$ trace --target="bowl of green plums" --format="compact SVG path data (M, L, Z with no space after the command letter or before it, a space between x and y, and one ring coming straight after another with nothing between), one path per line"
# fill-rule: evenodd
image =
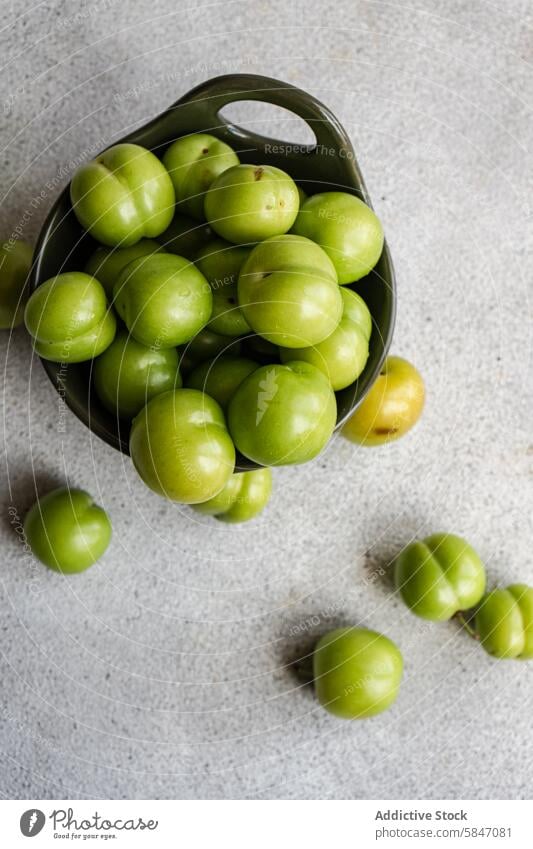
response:
M251 74L215 78L193 90L162 115L80 167L52 209L37 242L24 321L36 352L65 402L92 432L130 457L143 482L158 494L228 521L242 521L257 514L271 495L270 467L305 463L317 456L363 401L381 374L393 331L395 311L394 272L380 222L373 210L348 136L330 111L311 96L287 84ZM251 133L224 120L220 110L237 100L260 100L285 108L306 121L316 137L316 145L290 145Z

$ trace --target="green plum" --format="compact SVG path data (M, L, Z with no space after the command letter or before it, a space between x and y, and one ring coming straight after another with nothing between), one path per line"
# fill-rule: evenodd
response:
M441 621L447 620L460 611L466 610L477 604L485 592L486 578L484 565L472 547L461 537L446 533L436 533L423 540L417 540L408 545L396 559L394 569L395 584L406 604L414 614L428 620Z
M308 196L307 194L300 185L297 185L298 194L299 198L299 206L301 209L301 206L307 198Z
M251 246L235 245L221 239L212 239L197 252L195 262L214 290L233 285L237 283L241 267L251 251Z
M226 170L239 164L239 158L230 146L211 135L198 133L179 138L168 148L163 157L163 162L169 173L174 186L176 197L176 206L178 210L199 220L204 219L204 196L215 179Z
M313 654L313 673L315 692L321 705L331 714L344 719L359 719L371 717L384 711L397 699L403 671L403 660L400 650L389 638L374 631L353 627L344 627L329 632L318 641Z
M17 239L13 244L6 242L0 246L0 329L7 329L16 327L24 322L24 311L28 296L27 285L29 272L31 267L33 251L29 244Z
M221 335L234 338L246 334L250 332L250 328L238 304L237 285L225 287L217 290L213 289L213 307L211 317L209 323L209 329Z
M290 176L278 168L267 165L259 166L248 164L241 164L222 172L211 185L205 197L205 215L212 229L227 241L240 244L255 242L286 233L294 224L299 208L298 188Z
M331 335L338 326L343 313L343 300L333 264L327 255L319 246L307 239L293 235L284 235L267 239L254 248L241 268L238 284L238 301L246 319L254 331L272 343L289 348L300 348L318 344Z
M212 307L212 294L209 284L199 270L185 258L163 252L134 260L126 266L114 287L114 304L117 311L136 340L145 345L164 348L180 345L189 341L204 327L210 318Z
M495 589L485 595L476 611L475 620L475 628L484 649L493 656L499 658L508 658L529 659L533 658L533 587L523 584L513 584L504 589Z
M116 320L107 302L104 289L96 278L81 272L67 272L47 280L34 291L28 301L25 311L25 325L33 340L34 349L42 358L56 362L73 363L92 359L102 353L112 343L116 330Z
M223 355L215 359L206 361L196 367L187 378L186 383L187 387L201 390L216 400L225 411L231 399L242 382L247 377L258 368L258 363L248 359L240 357Z
M249 333L250 327L238 305L237 283L241 267L250 252L250 248L231 244L220 239L209 243L199 251L195 261L196 265L209 282L213 293L213 309L208 328L219 334L234 337Z
M251 471L233 474L220 493L206 502L195 505L194 509L198 512L213 516L222 521L229 523L238 523L245 522L254 518L264 509L270 499L272 488L272 477L271 470L266 468Z
M24 522L24 531L26 540L35 556L49 568L67 574L82 572L92 565L103 555L109 544L112 532L111 524L105 511L94 503L93 499L87 492L78 489L58 488L38 500L29 511Z
M132 261L141 257L145 257L162 250L161 245L156 240L143 239L132 246L124 248L111 248L102 246L96 249L85 265L84 272L97 278L104 288L108 299L112 299L114 286L125 267Z
M215 358L220 354L225 354L237 357L240 355L242 347L240 339L232 338L214 333L207 327L202 330L187 344L180 351L180 370L183 375L190 373L195 367L209 359Z
M175 214L168 228L158 237L158 241L164 250L184 257L192 261L196 258L197 252L216 237L209 225L204 222L200 223L193 219L179 214Z
M151 398L160 393L181 387L182 383L178 369L179 357L177 348L162 348L148 347L138 342L126 332L120 332L110 346L94 362L94 383L97 394L105 408L117 416L127 419L133 418Z
M293 232L311 239L321 245L331 258L337 271L339 284L345 284L358 280L368 274L376 264L382 252L384 239L381 223L371 208L361 200L353 195L342 192L326 192L311 196L303 203L293 228Z
M391 356L386 359L379 375L362 401L342 428L342 434L350 441L366 446L375 446L384 444L401 438L414 426L421 416L425 401L425 390L423 378L415 367L403 358Z
M297 464L307 462L320 453L332 435L336 421L336 399L329 382L323 373L311 364L297 361L281 365L265 365L256 370L241 383L230 402L228 413L229 430L238 449L243 455L261 465L270 466Z
M74 212L80 223L98 241L105 245L125 247L131 246L143 238L152 238L164 232L171 222L174 211L175 196L172 181L164 166L152 152L136 144L122 143L109 148L93 160L80 167L71 181L70 194Z
M341 293L344 304L342 318L338 326L329 337L312 347L295 349L280 348L281 363L293 360L302 360L313 364L327 375L334 390L338 391L350 385L359 377L365 366L369 352L369 343L372 327L371 315L364 301L358 294L347 288L341 288Z
M130 436L130 453L136 470L146 485L155 492L171 500L187 504L204 502L218 494L227 483L234 471L235 459L235 449L227 429L223 411L216 401L199 391L192 389L178 389L158 395L149 401L133 421Z
M244 355L253 359L263 365L270 363L280 363L280 358L279 353L280 349L278 347L257 334L252 334L242 339L243 345L243 351Z

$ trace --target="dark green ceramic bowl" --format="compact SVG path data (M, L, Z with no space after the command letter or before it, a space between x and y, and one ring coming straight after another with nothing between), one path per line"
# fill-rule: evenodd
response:
M272 164L290 173L309 195L319 191L340 190L351 192L371 204L349 137L334 115L321 103L305 92L283 82L256 75L237 74L218 77L195 88L159 117L120 141L132 142L151 148L159 157L177 137L197 132L208 132L231 144L243 162ZM369 357L364 371L353 385L337 394L339 428L360 403L378 375L390 345L394 327L396 298L394 270L386 243L380 259L372 273L352 286L364 298L372 314L373 326ZM32 291L50 277L65 271L82 269L97 243L82 229L73 212L67 187L55 203L42 229L37 242L30 284ZM56 388L72 411L97 435L110 445L128 455L129 425L118 421L101 406L91 387L91 363L63 365L42 360L45 370ZM307 123L316 137L316 145L294 145L260 136L225 121L219 113L222 108L238 100L268 102L293 112ZM256 464L239 457L238 468L254 468Z

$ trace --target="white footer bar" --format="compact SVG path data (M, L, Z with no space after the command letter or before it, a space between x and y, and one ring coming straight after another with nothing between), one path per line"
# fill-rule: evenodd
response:
M0 830L2 847L31 846L35 848L68 845L134 847L179 847L185 849L225 849L350 849L418 847L444 849L455 847L498 847L502 849L525 849L533 846L533 803L529 801L384 801L374 800L352 801L190 801L134 800L113 801L99 800L32 800L28 801L0 801Z

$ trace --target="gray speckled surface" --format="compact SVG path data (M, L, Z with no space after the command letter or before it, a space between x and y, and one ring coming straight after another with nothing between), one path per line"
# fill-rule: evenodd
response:
M416 361L425 375L429 399L423 421L408 439L373 452L336 439L322 458L304 468L277 470L273 504L252 526L226 527L164 502L143 487L124 458L91 436L71 414L61 434L57 400L22 331L0 338L5 452L8 474L1 487L0 795L7 797L358 798L528 797L533 781L533 665L493 662L451 624L427 625L411 617L379 575L380 567L412 534L447 528L466 535L486 560L493 581L533 580L531 549L533 478L531 348L533 20L529 0L460 0L204 2L110 0L77 4L52 0L29 9L5 2L0 33L2 126L1 231L7 237L19 222L32 240L56 194L45 187L51 179L58 188L69 180L69 160L102 147L153 116L197 82L225 71L251 70L287 80L309 90L332 107L354 140L375 206L383 220L397 269L400 299L394 351ZM360 724L341 723L320 710L307 690L300 689L286 666L322 629L341 622L365 623L395 638L406 656L405 679L397 705L381 717ZM11 501L21 517L34 498L34 477L42 492L64 479L90 490L111 513L115 537L103 561L84 575L65 580L25 558L7 513ZM294 126L280 122L276 134L295 137Z

